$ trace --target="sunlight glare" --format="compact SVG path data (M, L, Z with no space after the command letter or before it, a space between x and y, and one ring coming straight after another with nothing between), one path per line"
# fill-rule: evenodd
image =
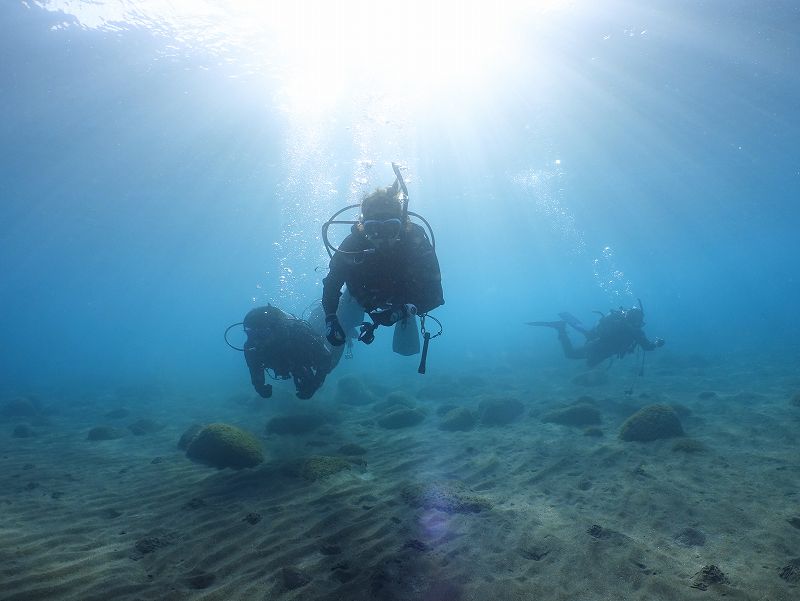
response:
M244 73L261 72L277 79L278 99L285 109L302 113L323 113L337 104L361 97L365 92L390 95L417 104L441 95L459 96L477 88L496 72L513 64L528 16L562 9L571 3L564 0L509 0L497 4L476 0L443 0L436 2L413 0L401 3L384 0L342 0L335 2L316 0L240 0L234 3L215 0L30 0L33 5L74 17L74 24L87 29L118 31L127 27L143 28L169 41L164 52L180 49L187 53L203 51L240 67Z

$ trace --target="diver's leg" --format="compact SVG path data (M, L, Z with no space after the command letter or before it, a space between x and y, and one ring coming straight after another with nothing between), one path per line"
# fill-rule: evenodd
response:
M566 358L575 359L582 359L586 357L586 346L574 347L564 327L558 330L558 338L565 356Z

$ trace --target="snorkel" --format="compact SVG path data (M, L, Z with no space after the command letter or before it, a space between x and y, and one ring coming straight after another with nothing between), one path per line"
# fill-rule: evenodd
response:
M403 224L407 222L409 213L408 210L409 197L406 185L398 164L392 161L392 167L396 177L393 187L399 184L402 194L400 197L402 204L402 218Z

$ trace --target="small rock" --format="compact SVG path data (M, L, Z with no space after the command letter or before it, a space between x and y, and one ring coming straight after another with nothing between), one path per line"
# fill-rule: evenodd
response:
M15 427L13 431L13 437L18 438L29 438L35 436L34 432L29 426L24 424L20 424Z
M779 577L788 582L793 584L800 583L800 558L794 558L785 566L779 571Z
M135 544L135 550L142 555L151 553L160 548L167 546L169 543L161 538L155 537L146 537L138 540Z
M468 408L461 407L455 408L444 414L442 420L438 426L440 430L449 431L466 431L470 430L475 426L477 419L475 414Z
M482 425L495 426L500 426L509 424L521 416L524 410L524 406L522 402L517 399L510 398L482 400L479 404L480 417Z
M715 584L719 584L727 582L727 579L725 575L717 565L705 565L701 571L695 574L690 585L692 588L696 588L700 590L707 590L710 585Z
M695 439L689 438L684 438L678 440L673 443L672 448L672 452L679 452L689 454L705 453L708 449L705 444Z
M185 502L181 509L195 510L205 506L206 504L204 500L200 498L193 498L186 503Z
M607 539L612 537L613 531L606 529L599 525L595 524L587 528L587 533L594 538L599 539Z
M549 412L542 417L542 421L546 423L554 423L569 426L583 426L596 425L601 423L602 419L600 411L595 407L587 403L579 403Z
M202 431L205 426L201 424L193 424L182 434L177 444L178 449L185 451L194 438Z
M242 520L252 525L254 525L260 522L262 518L261 514L252 512L246 515Z
M287 470L290 475L301 477L309 481L315 481L323 479L345 470L351 470L352 464L341 457L329 456L313 456L288 465Z
M429 547L423 542L417 539L411 539L404 542L403 548L410 548L418 551L423 552L427 551Z
M687 527L682 530L673 537L673 538L677 544L687 547L698 546L703 546L706 541L706 537L703 532L695 528Z
M377 420L378 425L387 429L397 429L415 426L424 420L424 414L420 411L416 409L398 409L383 416Z
M647 442L665 438L683 436L684 432L677 414L669 405L655 404L644 407L629 418L622 426L620 432L620 438L625 441Z

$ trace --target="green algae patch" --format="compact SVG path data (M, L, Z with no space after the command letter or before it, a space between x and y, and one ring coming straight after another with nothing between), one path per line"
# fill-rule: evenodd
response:
M404 501L413 508L435 509L448 513L477 513L490 510L492 506L488 500L478 495L474 494L461 483L456 481L405 484L403 488L401 494Z
M634 414L622 425L619 437L625 441L632 441L647 442L672 437L683 436L684 432L679 417L673 408L668 405L660 404L653 404L645 407Z
M238 469L254 467L265 460L258 439L250 433L234 426L221 423L214 423L204 427L193 437L188 445L186 453L188 458L198 463L221 469L225 468Z
M350 470L353 464L349 461L341 457L331 456L313 456L293 462L289 465L286 470L289 475L302 478L309 481L315 481L324 479L343 471Z

